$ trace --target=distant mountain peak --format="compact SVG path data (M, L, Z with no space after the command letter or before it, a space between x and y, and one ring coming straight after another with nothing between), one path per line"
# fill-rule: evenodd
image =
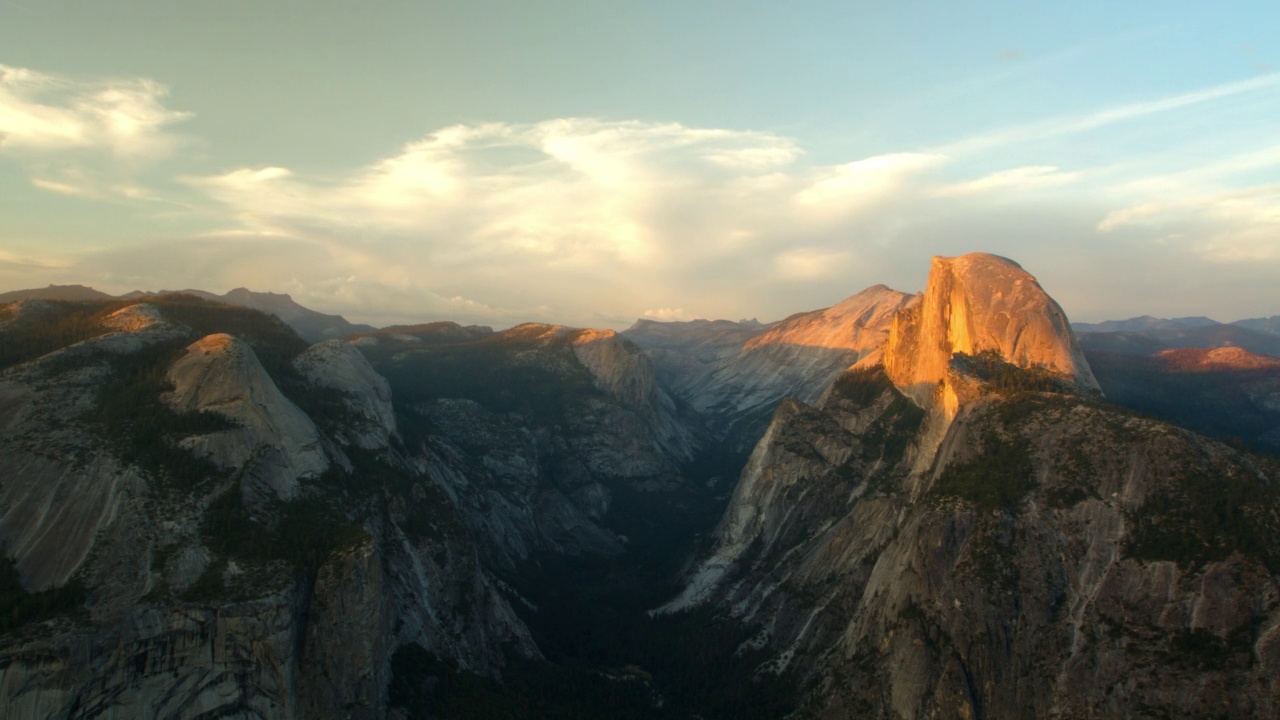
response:
M850 350L862 357L884 343L889 326L896 313L913 302L914 296L891 289L881 284L867 288L827 309L794 315L753 338L744 347L744 351L771 345L789 345Z

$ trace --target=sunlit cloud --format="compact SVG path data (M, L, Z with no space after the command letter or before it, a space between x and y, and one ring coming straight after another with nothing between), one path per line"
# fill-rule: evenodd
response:
M917 227L940 228L932 252L996 251L1015 256L1034 240L1041 256L1123 244L1134 252L1168 248L1168 237L1178 237L1177 248L1214 261L1270 257L1265 235L1273 226L1272 193L1222 185L1232 175L1270 166L1271 154L1229 156L1213 164L1186 168L1182 195L1152 192L1159 177L1107 168L1064 168L1032 163L999 170L932 151L891 153L830 165L812 163L796 140L767 133L694 128L676 124L567 118L532 124L491 123L446 127L405 145L399 152L343 174L314 177L281 167L238 168L215 176L187 177L184 182L222 205L241 231L263 243L305 241L325 257L310 277L357 276L349 286L313 283L316 304L332 308L348 301L374 315L405 317L415 302L422 312L454 312L458 319L499 323L522 312L548 312L554 321L620 326L637 317L674 319L740 315L744 302L754 315L788 314L807 296L828 304L886 277ZM1266 88L1269 81L1233 85L1106 113L1075 125L1096 125ZM1062 212L1072 209L1073 245L1046 245L1044 229L1027 230L1030 215Z
M309 238L361 270L361 276L394 286L412 268L413 282L460 288L463 295L477 297L496 283L510 291L556 297L558 309L582 303L571 299L576 290L584 295L606 288L635 299L635 307L614 311L634 319L683 280L716 266L727 271L736 268L765 283L811 280L838 272L849 251L831 246L847 241L862 220L872 224L888 201L911 185L911 179L945 163L945 157L907 153L874 157L837 166L817 166L802 162L804 153L792 139L765 133L570 118L529 125L489 124L445 128L404 146L400 152L337 178L308 178L281 167L240 168L219 175L185 178L186 183L225 205L245 230L267 236ZM511 308L511 297L493 304Z
M1161 269L1147 273L1153 294L1172 284L1177 268L1223 267L1260 277L1280 275L1280 194L1268 177L1280 163L1280 131L1207 138L1203 127L1267 103L1280 106L1280 75L1274 74L979 133L931 148L907 147L820 162L799 139L772 132L699 127L677 123L561 117L535 123L480 122L444 126L355 166L314 171L271 161L198 174L177 152L176 126L191 115L168 107L167 88L146 78L83 79L0 65L0 161L15 161L32 187L53 195L176 219L179 231L48 257L0 253L0 280L13 287L39 282L87 282L112 291L192 287L221 291L240 286L289 292L309 306L377 324L446 319L502 326L526 320L621 328L638 317L668 320L755 315L769 320L831 303L877 282L919 290L929 255L985 250L1023 259L1043 281L1071 297L1070 273L1095 273L1138 288L1129 269L1159 256ZM1148 154L1054 154L1052 140L1088 133L1091 143L1148 126L1206 138L1200 148L1152 142ZM999 73L1021 73L1038 63L1062 63L1065 56L1011 58ZM1099 270L1081 266L1085 257L1125 258ZM145 164L178 175L164 180L132 171ZM1093 310L1102 295L1078 295Z
M643 311L642 317L649 319L661 321L683 321L691 319L683 308L657 308Z
M190 117L190 113L172 110L163 105L169 89L147 78L87 80L45 73L29 69L0 65L0 149L11 151L23 150L44 151L87 148L103 149L121 157L150 156L166 152L173 147L174 138L168 131L169 126Z
M1098 230L1106 234L1125 229L1144 230L1150 234L1191 241L1191 248L1204 261L1223 263L1270 261L1280 259L1280 185L1265 185L1177 199L1152 201L1120 209L1110 213L1099 222Z
M832 278L847 273L852 253L845 251L826 251L804 248L781 252L775 260L778 271L781 276L790 280L809 281Z
M977 179L950 184L938 188L936 192L940 195L969 195L996 191L1005 192L1016 192L1055 187L1077 181L1082 175L1077 172L1063 172L1053 166L1032 166L999 171Z

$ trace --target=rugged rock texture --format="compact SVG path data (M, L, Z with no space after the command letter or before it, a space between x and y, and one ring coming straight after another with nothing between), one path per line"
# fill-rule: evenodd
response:
M290 500L298 494L301 480L321 474L328 468L329 461L323 450L315 423L280 392L247 343L225 334L214 334L203 338L187 347L185 354L170 367L165 377L174 388L162 398L171 407L181 412L211 412L225 417L240 426L235 429L184 439L184 447L224 468L242 468L252 459L252 477L281 499Z
M623 334L651 353L660 375L679 398L710 419L712 431L736 445L752 446L767 425L769 416L782 397L795 397L808 402L815 401L840 372L882 347L895 313L915 302L913 297L879 285L867 289L830 308L798 314L776 324L705 322L660 324L641 321Z
M334 339L315 344L294 361L294 365L308 380L317 385L343 394L343 401L350 414L342 419L342 426L346 433L342 439L366 449L385 448L397 431L390 387L386 379L379 375L356 348L340 340Z
M988 254L976 253L954 258L933 257L927 288L918 306L896 316L884 351L883 364L893 382L922 406L934 403L938 385L947 381L954 353L975 355L987 350L995 351L1008 362L1023 368L1041 366L1075 379L1083 387L1099 389L1061 307L1047 295L1031 275L1011 260ZM947 414L955 415L955 399L943 399Z
M123 506L138 497L144 485L136 470L120 462L108 449L73 425L93 411L96 390L109 372L109 358L170 340L179 332L171 325L155 319L154 308L135 306L118 311L104 319L102 334L41 357L37 361L0 371L0 478L8 479L0 488L0 543L15 561L29 588L38 590L63 585L78 570L92 549L96 536L120 521ZM37 300L25 302L22 312L36 315L35 322L57 310Z
M652 361L630 341L609 330L586 330L571 334L570 341L575 356L594 377L596 386L613 397L642 418L651 429L656 440L670 457L685 461L691 459L696 441L678 413L675 403L657 383Z
M911 474L913 449L898 445L912 421L909 401L893 387L865 376L828 395L822 408L785 403L746 471L717 534L718 544L668 611L711 602L760 631L751 644L773 649L766 672L794 671L811 688L806 717L1118 717L1150 712L1179 715L1194 707L1232 717L1270 716L1280 708L1280 688L1273 675L1280 658L1280 588L1272 539L1279 528L1277 469L1167 425L1129 417L1069 396L1033 393L1007 400L989 397L962 407L928 473ZM1251 520L1230 538L1222 524L1241 514Z
M0 625L0 718L137 717L385 718L392 653L405 644L416 644L464 669L498 674L508 653L536 657L539 652L480 557L458 509L439 485L395 447L340 451L342 438L329 436L280 393L280 380L296 390L305 378L269 375L248 342L210 331L221 323L247 332L281 373L296 366L375 399L385 384L355 357L322 349L295 365L283 360L298 346L261 315L157 298L153 303L120 309L47 305L36 313L47 320L71 312L90 319L78 327L86 339L0 370L0 539L21 585L3 587L4 617ZM39 326L17 317L0 330L0 342L15 336L39 352ZM248 492L265 467L294 482L286 494ZM202 410L241 425L210 434ZM197 448L228 464L225 471L183 448ZM237 434L254 454L242 455L225 434ZM1 567L0 582L13 582Z
M1280 710L1280 686L1274 675L1280 656L1280 467L1156 421L1138 419L1103 403L1060 309L1025 272L1008 260L982 255L936 260L922 303L898 313L881 366L871 360L841 376L815 406L785 401L750 459L708 552L691 568L685 588L662 612L711 606L758 631L746 645L772 654L761 672L792 673L808 692L802 716L880 718L984 717L1270 716Z
M512 574L537 567L540 559L618 554L626 547L628 530L618 517L632 514L632 504L673 501L695 492L682 481L681 464L690 461L697 441L675 404L657 384L651 360L628 340L610 331L583 330L546 325L528 324L470 342L431 344L381 335L376 344L360 345L402 398L412 399L412 412L431 432L407 431L406 440L420 468L444 487L463 512L490 566Z

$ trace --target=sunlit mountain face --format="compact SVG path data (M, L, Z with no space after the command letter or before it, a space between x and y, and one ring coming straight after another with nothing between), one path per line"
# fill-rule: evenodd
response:
M0 718L60 718L783 718L1274 717L1280 715L1280 498L1280 215L1280 132L1280 9L1273 2L946 6L851 3L403 3L132 3L0 3Z
M907 294L877 284L832 306L774 321L639 321L625 332L525 322L507 329L440 321L366 329L268 292L105 293L77 285L11 293L0 308L0 534L4 538L1 706L9 717L62 717L77 710L182 717L250 710L262 717L865 717L963 708L992 717L1106 714L1207 702L1245 718L1272 712L1279 522L1271 395L1280 358L1233 345L1168 348L1173 339L1198 343L1213 324L1154 320L1076 327L1024 266L996 254L934 257L923 293Z

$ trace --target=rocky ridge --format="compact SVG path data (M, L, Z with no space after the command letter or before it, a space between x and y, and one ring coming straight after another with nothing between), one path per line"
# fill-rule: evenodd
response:
M708 553L691 568L684 589L662 612L714 607L757 630L747 645L772 655L760 672L793 674L809 691L802 714L807 717L1107 717L1212 707L1230 717L1270 715L1280 704L1274 669L1280 661L1280 568L1270 540L1280 531L1279 468L1162 423L1134 418L1097 400L1096 383L1057 305L1016 264L991 255L936 260L922 302L897 314L882 363L867 362L840 377L816 405L784 401L748 463Z
M724 707L690 704L656 680L679 660L634 660L635 637L588 657L599 632L642 637L667 631L717 685L804 689L797 717L1098 717L1173 714L1272 716L1280 709L1279 468L1273 463L1105 404L1061 310L1015 262L986 254L936 259L925 294L910 296L877 286L828 309L774 323L639 324L626 334L531 324L500 333L448 324L402 328L308 346L261 314L174 297L88 307L29 300L0 317L0 529L13 568L0 567L0 596L20 598L0 622L0 716L319 717L449 716L458 705L431 705L469 686L482 688L461 706L488 709L495 694L524 692L529 676L481 687L527 658L608 658L567 690L573 697L600 690L639 716L780 716L765 695ZM559 598L635 591L618 572L642 572L656 557L635 548L668 537L718 485L686 467L777 402L706 551L691 565L684 590L644 626L618 628L616 608L567 603L564 634L548 634ZM34 321L72 317L71 334L50 353ZM1205 372L1243 361L1236 351L1210 351ZM716 672L753 660L760 683ZM733 641L723 659L704 640L728 629ZM731 389L696 407L714 373ZM597 566L605 585L579 584ZM775 398L794 386L805 400ZM536 682L538 703L555 695Z
M915 302L914 297L879 285L867 289L830 308L798 314L772 325L698 321L681 325L683 333L642 322L623 333L647 351L676 396L710 420L712 432L735 446L749 448L759 437L779 399L792 396L812 403L840 372L882 347L895 313Z
M497 673L510 653L535 657L539 652L480 557L458 511L438 484L395 444L394 428L383 423L381 444L365 433L363 446L335 433L337 410L309 417L281 388L303 401L308 381L332 390L333 408L386 410L386 383L339 347L298 354L296 365L283 361L304 346L262 314L187 300L160 299L136 306L50 305L33 314L17 313L0 338L39 353L41 322L78 314L82 340L37 357L7 356L0 377L0 537L16 571L2 591L18 625L0 624L0 715L8 717L130 716L385 717L392 655L404 645L420 645L462 667L489 674ZM84 608L77 613L48 615L47 607ZM327 407L307 398L315 413Z
M376 368L401 390L414 418L427 422L433 432L408 439L421 467L433 476L461 509L491 566L509 571L536 566L536 557L615 556L627 547L626 529L614 522L620 496L662 502L688 493L680 466L691 459L699 441L672 400L658 384L650 359L629 341L615 333L527 323L493 335L458 337L456 342L422 343L417 337L397 340L394 335L380 335L376 344L362 345Z
M180 445L199 456L208 458L221 468L243 468L252 461L252 479L284 501L297 497L301 482L325 472L329 464L315 423L280 392L248 344L224 333L207 336L189 345L182 356L170 366L164 377L174 388L160 398L177 412L214 413L231 420L237 428L185 438Z

